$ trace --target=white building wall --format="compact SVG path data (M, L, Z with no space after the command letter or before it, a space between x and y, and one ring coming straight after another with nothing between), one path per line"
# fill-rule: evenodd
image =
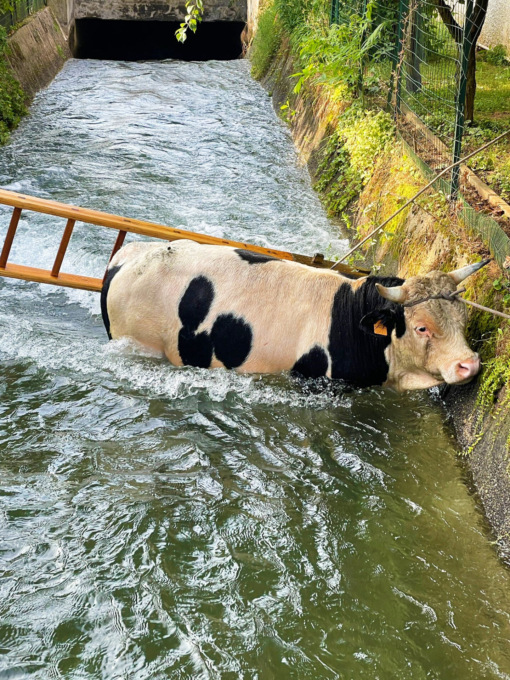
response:
M481 35L479 39L479 43L492 47L498 44L503 44L510 56L510 0L489 0L487 14L484 26Z

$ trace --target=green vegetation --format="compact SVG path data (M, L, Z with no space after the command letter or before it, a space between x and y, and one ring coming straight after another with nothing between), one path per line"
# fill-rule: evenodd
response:
M357 197L372 175L375 159L384 151L394 138L394 128L390 117L387 113L364 110L360 105L354 104L339 116L335 130L328 140L318 171L319 179L314 187L324 195L328 211L332 214L341 214L348 207L349 203Z
M424 162L414 163L400 146L391 150L395 131L391 117L379 107L385 102L391 70L384 37L389 28L387 23L376 33L357 16L331 28L329 24L329 2L321 0L267 0L251 52L254 76L260 78L267 72L278 49L291 50L294 64L294 87L282 109L283 117L294 126L299 126L304 109L320 111L321 122L326 125L326 134L317 159L316 185L331 215L341 215L349 225L349 212L356 200L356 237L364 237L423 186ZM376 239L370 241L352 257L352 264L360 257L378 264L399 261L402 274L408 276L433 268L448 270L485 253L480 241L472 237L467 213L452 214L450 205L443 193L431 191L418 200L422 218L416 236L409 220L410 208L390 222ZM470 343L480 354L483 366L474 418L474 435L468 453L484 438L488 423L496 423L491 436L501 436L510 420L510 325L491 314L470 309L467 333ZM465 126L464 151L476 148L510 126L510 66L500 48L479 53L477 71L476 123ZM432 95L423 90L415 93L415 99L423 104L422 119L446 141L453 139L454 115L440 103L451 101L456 67L444 80L435 76L445 67L440 57L421 64L421 78L433 90L434 108L425 100ZM467 284L466 298L495 309L510 310L510 279L493 268L483 270ZM510 139L478 155L471 164L505 199L510 200ZM430 35L454 45L441 23L436 21L437 32ZM360 64L364 61L363 92L360 88ZM510 436L504 435L510 454Z
M338 215L343 213L369 180L374 169L374 160L384 149L394 136L394 129L389 115L377 109L373 111L360 89L360 64L370 53L371 59L379 60L387 48L381 48L381 35L388 27L384 21L371 31L371 13L376 2L369 2L366 18L353 13L338 24L330 25L330 0L269 0L262 12L251 50L252 72L257 79L263 77L283 40L292 51L296 68L292 99L303 93L317 100L322 97L337 108L328 117L330 122L328 139L322 151L318 169L316 188L323 194L330 214ZM282 116L289 122L295 119L294 103L288 100L282 107Z
M204 9L203 0L186 0L185 5L186 13L184 21L180 25L179 29L174 34L179 42L184 43L187 38L187 31L190 30L195 33L199 24L203 18Z
M464 149L468 151L493 138L510 127L510 63L506 60L500 63L495 63L491 53L501 54L495 50L480 53L477 74L478 84L476 102L476 125L467 128L465 138ZM481 178L508 202L510 202L510 139L507 138L473 158L469 163Z
M493 65L500 66L509 65L509 60L506 51L505 47L501 44L499 44L485 52L484 57L485 61Z
M261 78L266 74L275 55L281 43L281 30L277 15L277 8L275 4L270 4L260 16L256 33L254 37L251 53L252 71L253 76L257 79Z
M6 59L6 52L8 48L6 30L0 26L0 144L5 144L9 137L10 132L17 127L22 117L26 114L25 95L20 85L13 75L9 65Z

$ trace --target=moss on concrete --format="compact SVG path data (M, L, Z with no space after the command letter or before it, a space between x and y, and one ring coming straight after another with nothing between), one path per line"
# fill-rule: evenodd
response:
M29 18L20 29L10 36L9 41L10 51L7 56L9 64L15 77L20 83L25 93L27 102L41 89L47 86L61 69L65 62L71 55L65 38L50 9L46 8Z
M10 132L16 128L27 110L25 104L26 96L19 83L14 76L6 57L5 51L0 57L0 144L5 144L9 138Z
M283 104L293 114L286 117L303 160L308 164L316 186L331 215L348 215L353 240L364 237L420 189L426 180L403 146L395 139L388 145L385 130L373 148L373 160L362 174L353 152L356 136L374 113L308 84L297 94L293 92L296 66L288 41L283 37L279 50L273 59L263 82L272 94L277 112ZM481 356L483 367L477 383L444 389L443 395L485 511L501 546L510 551L510 324L500 318L470 308L467 335L470 344ZM443 194L430 190L388 224L383 232L365 246L360 256L386 273L397 273L405 278L435 269L447 271L487 257L489 253L484 244L457 215L453 214ZM507 311L505 293L508 276L493 262L465 282L466 298L483 305ZM356 131L352 136L352 146L348 147L344 121L352 115ZM502 280L506 283L498 290L497 282Z

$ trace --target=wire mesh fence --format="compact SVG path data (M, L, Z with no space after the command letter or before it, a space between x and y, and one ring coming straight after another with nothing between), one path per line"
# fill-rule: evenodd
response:
M475 87L475 47L483 22L488 0L331 0L331 24L350 23L353 16L364 20L367 35L384 23L378 36L376 72L380 81L387 83L386 103L392 113L407 150L427 177L432 177L447 166L461 158L462 142L466 119L472 117ZM458 213L466 225L486 242L501 266L510 254L510 240L493 217L473 209L459 192L459 167L438 181L437 188L455 200ZM373 60L368 59L366 63L360 65L360 88L367 77L368 61L374 67Z
M43 8L47 5L47 0L12 0L11 5L12 9L0 14L0 25L8 30L15 26L27 18L27 17Z
M480 15L472 0L331 0L331 23L341 23L351 20L353 13L364 18L367 32L383 22L385 26L378 36L379 43L387 42L379 54L386 54L391 65L388 70L388 103L392 108L398 128L408 143L432 169L441 169L460 157L466 105L470 96L470 62L473 58ZM454 196L458 189L458 172L454 170L451 177L451 192Z

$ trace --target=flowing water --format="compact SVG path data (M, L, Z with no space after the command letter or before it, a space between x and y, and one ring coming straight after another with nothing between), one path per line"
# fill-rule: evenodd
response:
M329 678L382 680L510 678L510 577L499 561L465 480L441 408L426 394L397 395L381 389L346 390L334 385L303 383L286 376L240 376L225 370L178 369L133 351L123 342L107 344L96 294L3 280L0 289L0 678L106 680ZM49 89L38 95L30 116L0 154L0 186L212 234L309 253L346 247L321 208L299 163L285 126L275 118L268 96L250 77L247 63L123 63L70 61ZM64 222L26 213L15 242L11 261L50 267ZM62 270L100 276L116 234L78 224ZM9 213L1 212L0 236L4 235Z

